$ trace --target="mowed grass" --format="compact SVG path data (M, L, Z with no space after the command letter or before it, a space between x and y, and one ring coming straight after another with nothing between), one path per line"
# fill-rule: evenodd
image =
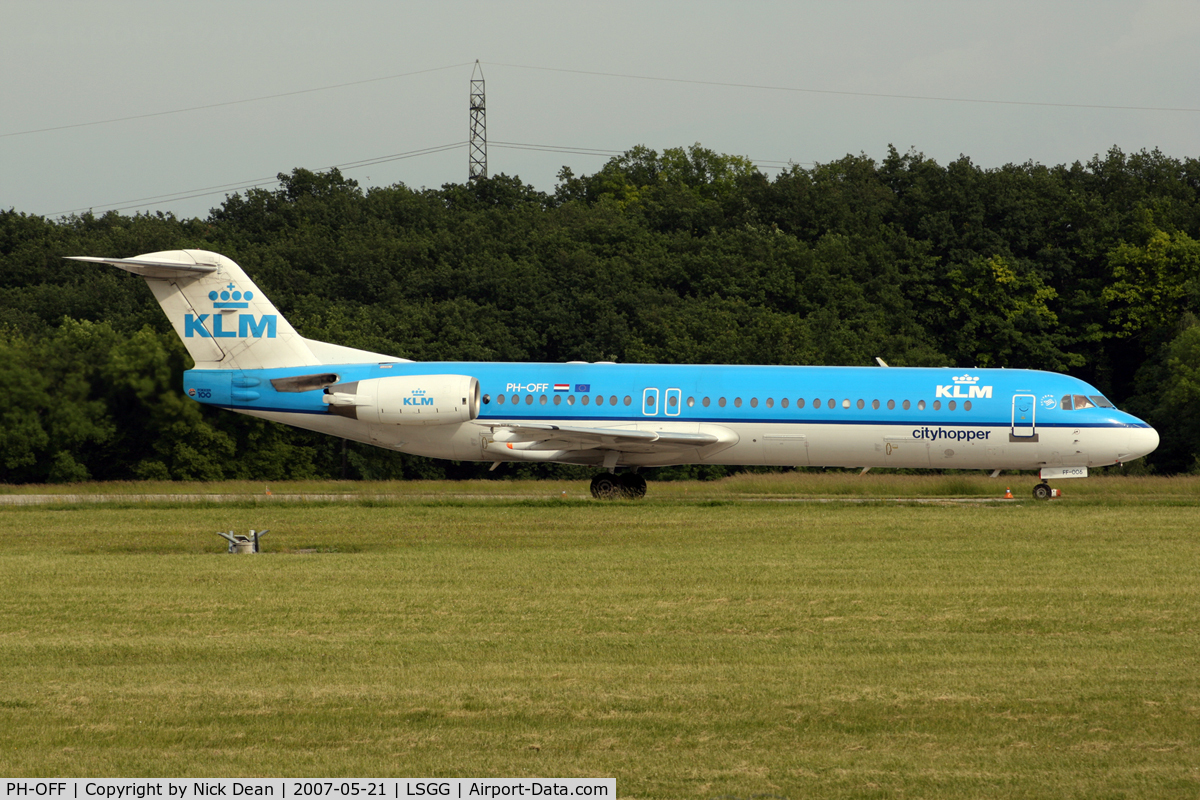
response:
M352 496L395 500L410 499L551 498L586 499L590 497L587 480L496 480L460 481L302 481L280 482L226 481L201 484L163 481L33 485L0 485L0 499L18 501L21 495L61 495L77 498L103 496L136 499L169 495L194 497L206 495L238 496L263 502L285 499ZM883 469L863 475L853 470L802 469L783 473L743 473L715 481L657 481L650 471L650 499L671 500L754 498L801 499L857 497L885 499L947 497L1000 498L1009 487L1019 499L1028 499L1039 480L1035 472L1006 473L994 479L981 471L948 471L942 474L901 474ZM1200 496L1200 474L1165 477L1121 475L1108 470L1095 470L1088 480L1053 481L1053 486L1073 497L1153 498L1191 500Z
M544 499L476 499L208 504L114 503L0 508L0 774L12 776L615 776L622 797L1193 797L1200 793L1200 501L1184 491L1110 491L1092 498L1041 503L794 503L672 497L639 503ZM271 528L257 556L230 556L214 531Z

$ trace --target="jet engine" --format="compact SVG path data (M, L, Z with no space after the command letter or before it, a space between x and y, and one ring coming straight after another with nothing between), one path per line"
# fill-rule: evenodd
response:
M480 410L480 388L477 378L461 375L425 375L409 376L399 375L330 385L325 388L324 400L330 412L367 423L397 425L438 425L467 422L476 419Z

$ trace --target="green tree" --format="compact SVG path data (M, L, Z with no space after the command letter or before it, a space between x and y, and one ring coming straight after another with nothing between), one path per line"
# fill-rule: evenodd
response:
M1103 288L1101 297L1109 306L1113 321L1114 336L1136 335L1152 329L1175 324L1186 311L1200 309L1200 242L1180 231L1169 232L1158 229L1147 219L1142 244L1134 244L1123 241L1109 253L1108 260L1111 271L1111 282Z
M1166 348L1163 380L1151 389L1157 402L1148 418L1160 432L1160 448L1152 457L1155 465L1163 472L1187 471L1200 473L1200 324L1192 317L1189 324Z
M1070 338L1056 330L1058 319L1051 306L1058 294L1033 269L1021 269L1013 260L998 255L987 259L977 259L948 273L949 284L941 295L948 327L952 329L957 343L952 352L956 361L986 367L1024 367L1064 371L1083 362L1082 356L1069 351Z

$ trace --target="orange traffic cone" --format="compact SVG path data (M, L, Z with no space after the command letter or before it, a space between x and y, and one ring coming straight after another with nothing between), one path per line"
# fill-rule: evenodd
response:
M1012 488L1006 487L1006 491L1003 499L1014 499L1014 497L1010 489Z

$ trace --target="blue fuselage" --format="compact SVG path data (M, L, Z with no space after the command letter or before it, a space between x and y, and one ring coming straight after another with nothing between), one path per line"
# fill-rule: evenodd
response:
M476 377L482 396L477 418L470 422L415 431L351 430L329 408L321 390L278 392L270 381L312 372L312 368L238 371L190 370L184 380L188 395L201 402L407 451L445 458L485 460L521 460L519 453L496 457L477 441L490 424L532 422L577 426L609 426L655 430L705 430L713 426L732 431L735 442L700 458L711 463L788 463L833 466L935 466L973 468L1035 468L1040 465L1102 465L1142 455L1157 446L1157 435L1148 424L1111 406L1093 386L1070 376L1031 370L546 363L400 362L320 366L341 384L380 378L463 375ZM621 463L649 465L695 460L696 452L684 458L625 457ZM571 463L588 463L588 459L568 458Z

